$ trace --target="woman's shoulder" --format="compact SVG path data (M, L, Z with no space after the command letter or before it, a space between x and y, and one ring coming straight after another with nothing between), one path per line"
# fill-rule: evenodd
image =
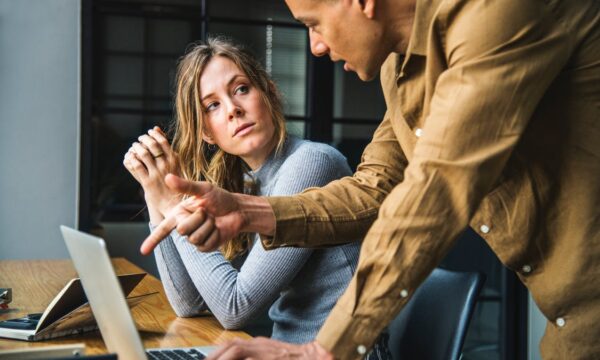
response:
M347 159L336 149L328 144L310 141L290 136L289 143L290 148L288 149L286 158L284 163L304 163L308 161L315 162L322 162L326 165L333 166L343 166L347 167Z
M287 141L286 147L283 153L284 157L276 173L271 174L270 181L274 186L272 192L266 191L271 195L295 194L309 187L322 186L334 180L351 175L351 170L345 158L339 151L328 145L295 138L292 138Z

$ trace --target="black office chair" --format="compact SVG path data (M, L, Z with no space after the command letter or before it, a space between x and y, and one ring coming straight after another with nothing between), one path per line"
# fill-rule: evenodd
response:
M457 360L461 358L461 352L471 316L475 306L476 300L486 277L480 273L470 273L450 271L437 268L432 273L418 289L405 307L389 326L389 346L394 359L411 360Z

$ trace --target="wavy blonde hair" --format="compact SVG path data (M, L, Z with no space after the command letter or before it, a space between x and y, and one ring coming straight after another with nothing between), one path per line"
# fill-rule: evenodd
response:
M280 151L287 136L281 96L268 74L256 59L242 47L223 37L213 37L204 42L193 45L179 61L176 77L175 111L176 115L173 142L173 149L179 154L181 171L184 178L195 181L207 181L232 192L244 193L243 175L247 168L240 157L219 150L211 151L208 144L203 140L205 110L201 103L200 78L207 64L216 56L222 56L232 61L245 73L252 85L258 89L262 99L270 112L275 130L274 137L278 138L275 151ZM244 253L251 245L252 239L250 234L245 233L227 241L220 249L228 261Z

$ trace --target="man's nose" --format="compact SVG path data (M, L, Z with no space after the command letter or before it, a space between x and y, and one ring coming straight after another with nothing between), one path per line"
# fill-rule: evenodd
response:
M326 55L329 53L329 48L323 40L321 36L313 31L312 29L309 29L309 32L310 46L312 54L318 57Z

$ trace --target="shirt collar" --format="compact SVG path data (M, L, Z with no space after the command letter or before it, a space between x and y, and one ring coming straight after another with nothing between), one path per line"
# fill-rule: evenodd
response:
M397 59L396 70L397 78L403 76L405 67L412 54L416 55L425 56L427 49L430 29L432 21L443 0L416 0L416 4L414 20L407 50L405 55L398 54Z
M427 44L432 21L442 1L443 0L416 0L415 18L414 19L412 31L407 53L426 56Z

